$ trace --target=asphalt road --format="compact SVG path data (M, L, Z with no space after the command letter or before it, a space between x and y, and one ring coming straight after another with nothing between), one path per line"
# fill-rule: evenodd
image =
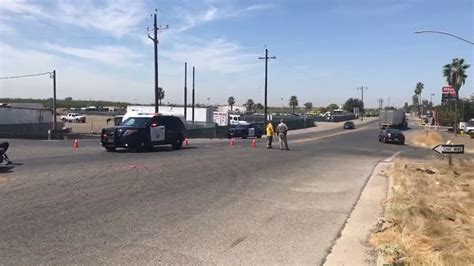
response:
M377 129L374 123L365 127L343 133L341 129L290 136L290 151L265 150L264 140L259 140L256 148L251 148L251 140L236 140L236 147L230 148L227 140L205 141L191 141L190 145L177 152L163 146L150 153L123 152L108 153L98 146L96 140L83 140L79 149L73 150L71 141L43 141L17 140L11 141L10 157L17 163L11 170L0 172L0 264L96 264L100 263L141 264L145 263L184 264L321 264L356 202L371 172L378 161L387 159L400 150L404 156L423 156L427 151L404 146L377 143Z

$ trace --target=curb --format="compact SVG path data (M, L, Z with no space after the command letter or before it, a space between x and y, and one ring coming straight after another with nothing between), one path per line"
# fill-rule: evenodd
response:
M338 236L325 259L322 265L378 265L380 259L375 250L368 242L368 238L384 211L382 203L390 193L390 185L392 181L385 175L386 169L392 164L392 160L399 154L397 153L391 157L378 163L374 168L361 192L358 200L351 212Z

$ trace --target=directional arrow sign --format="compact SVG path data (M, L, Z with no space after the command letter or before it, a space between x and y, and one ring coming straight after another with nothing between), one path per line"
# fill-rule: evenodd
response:
M434 151L440 154L463 154L464 152L464 145L461 144L449 145L440 144L434 147L433 148Z

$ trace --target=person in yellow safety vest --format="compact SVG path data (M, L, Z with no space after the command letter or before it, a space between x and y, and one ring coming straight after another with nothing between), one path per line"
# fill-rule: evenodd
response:
M268 149L272 149L272 147L273 137L277 135L275 134L273 126L271 122L272 121L270 121L267 126L266 129L267 143L267 147Z

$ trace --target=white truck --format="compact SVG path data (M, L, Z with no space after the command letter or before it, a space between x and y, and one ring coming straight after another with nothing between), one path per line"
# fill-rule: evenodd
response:
M246 124L246 121L244 121L242 116L238 114L229 114L226 112L213 112L213 122L218 124L216 125L220 126L235 125L243 124Z
M468 133L469 134L474 134L474 119L469 120L471 121L466 122L464 128L463 127L464 132Z
M61 120L64 122L68 122L85 123L86 121L86 117L83 115L76 113L68 113L67 115L63 116L61 116Z

